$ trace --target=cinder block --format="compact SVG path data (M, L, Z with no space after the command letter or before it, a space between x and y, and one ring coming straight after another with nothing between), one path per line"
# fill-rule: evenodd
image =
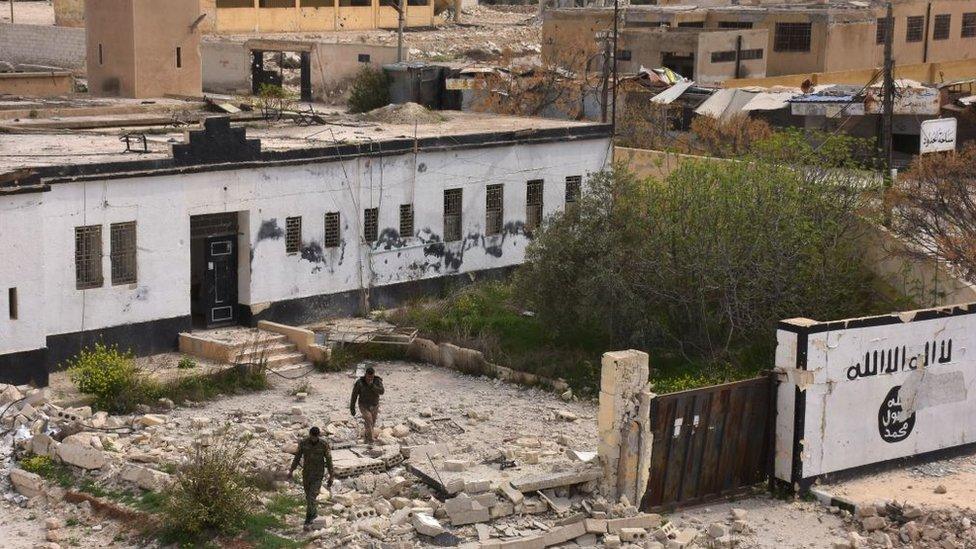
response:
M600 519L589 518L584 520L585 528L588 533L604 534L608 532L607 525L607 520Z

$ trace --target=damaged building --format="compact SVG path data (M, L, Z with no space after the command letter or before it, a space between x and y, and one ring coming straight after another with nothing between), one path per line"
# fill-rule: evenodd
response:
M522 261L533 230L547 216L578 199L588 173L603 169L610 153L609 129L605 125L534 119L519 119L451 112L430 123L380 123L354 118L326 126L258 123L246 128L226 117L209 118L184 136L172 128L150 132L107 117L93 124L115 128L84 131L66 129L63 122L25 120L32 130L0 134L0 234L0 288L0 380L46 384L47 372L97 340L144 354L175 349L179 332L231 324L252 324L262 319L298 323L395 304L402 298L436 290L454 281L501 275Z

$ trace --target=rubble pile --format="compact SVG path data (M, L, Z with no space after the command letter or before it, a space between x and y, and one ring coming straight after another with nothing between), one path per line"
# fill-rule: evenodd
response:
M942 549L959 549L976 547L976 513L955 508L949 509L927 509L909 502L887 501L859 504L854 515L833 507L832 512L843 515L850 528L847 539L835 541L832 547L839 549L866 547L894 548L902 547Z

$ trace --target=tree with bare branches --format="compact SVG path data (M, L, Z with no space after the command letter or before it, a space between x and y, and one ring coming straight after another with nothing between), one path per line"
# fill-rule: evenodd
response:
M976 145L968 144L961 151L929 154L917 157L908 171L895 182L889 196L893 231L915 249L909 253L945 261L969 280L976 280Z

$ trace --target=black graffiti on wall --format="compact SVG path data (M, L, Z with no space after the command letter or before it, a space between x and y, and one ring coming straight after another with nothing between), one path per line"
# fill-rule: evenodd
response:
M895 443L906 439L911 433L915 424L915 411L906 412L900 397L900 385L892 388L886 396L879 410L878 421L879 434L884 442Z
M916 370L919 366L926 367L931 364L951 362L952 350L952 338L947 340L926 342L922 352L909 355L907 346L903 345L898 347L866 352L863 361L849 367L847 371L847 379L852 380L860 378L906 371Z

